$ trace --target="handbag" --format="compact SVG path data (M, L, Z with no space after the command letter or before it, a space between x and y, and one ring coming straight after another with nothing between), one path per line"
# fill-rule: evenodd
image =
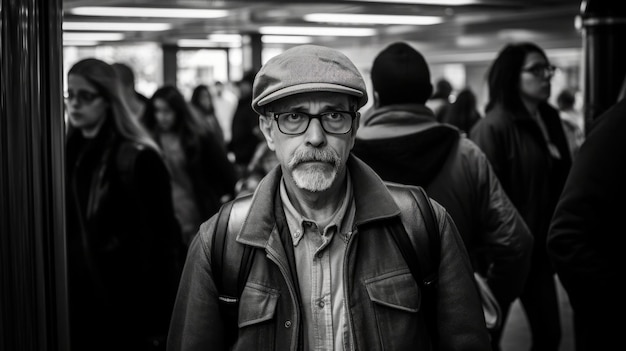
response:
M474 277L477 287L479 294L481 298L485 321L488 330L492 330L499 329L502 323L502 315L500 307L491 290L486 281L485 277L474 271Z

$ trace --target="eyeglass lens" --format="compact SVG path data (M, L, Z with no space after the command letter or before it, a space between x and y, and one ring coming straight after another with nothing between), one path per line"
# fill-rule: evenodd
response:
M69 101L75 98L76 98L78 102L83 103L89 103L93 102L96 98L100 96L100 94L83 90L78 90L76 93L72 91L68 91L65 96L65 99Z
M275 113L275 117L277 121L279 129L282 133L293 135L303 133L307 130L311 120L315 118L319 119L325 132L333 134L344 134L350 131L352 124L352 113L345 111L331 111L316 115L312 115L301 112L297 112Z
M554 75L556 69L557 68L551 65L535 65L525 69L523 70L532 74L537 77L550 77Z

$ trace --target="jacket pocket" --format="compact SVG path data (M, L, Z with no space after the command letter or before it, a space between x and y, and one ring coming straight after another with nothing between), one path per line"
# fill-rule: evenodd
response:
M376 326L372 326L378 331L380 349L389 350L403 350L421 344L420 337L420 310L422 301L421 292L413 277L408 269L402 269L369 279L364 282L374 313Z
M394 272L388 273L381 276L369 279L365 281L367 291L371 301L376 304L412 313L418 312L420 308L421 298L421 293L417 284L408 270L401 270Z
M249 350L270 351L275 349L276 325L276 313L278 302L280 295L279 290L250 282L247 282L241 295L238 313L238 324L239 328L237 341L231 350Z
M244 288L241 296L238 314L238 326L241 328L251 325L264 322L272 319L274 316L279 296L278 290L253 283L248 282Z

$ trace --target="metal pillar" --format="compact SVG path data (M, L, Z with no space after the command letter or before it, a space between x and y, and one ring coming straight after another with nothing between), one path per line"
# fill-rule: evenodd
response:
M591 127L594 120L609 108L616 103L622 84L626 76L626 45L626 11L620 1L604 0L583 0L581 4L581 16L583 31L584 68L584 110L586 127ZM586 128L587 132L592 128Z
M163 75L164 85L168 85L177 86L177 71L178 65L177 60L178 46L174 45L167 44L162 46L163 56Z
M244 35L243 46L242 44L243 63L243 67L244 71L251 71L258 72L262 64L262 51L263 45L261 39L261 35L257 33L250 33Z
M62 90L62 41L61 36L62 0L1 0L0 114L0 350L68 350L68 335L66 273L64 188L64 130Z

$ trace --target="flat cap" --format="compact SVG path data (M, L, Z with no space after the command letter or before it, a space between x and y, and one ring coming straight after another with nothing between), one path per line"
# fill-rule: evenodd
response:
M299 93L322 91L344 93L358 97L358 108L362 107L368 100L366 87L363 77L355 66L343 53L327 47L312 45L301 45L289 49L269 60L259 71L256 76L253 87L253 96L252 107L258 114L263 114L262 106L282 98Z

